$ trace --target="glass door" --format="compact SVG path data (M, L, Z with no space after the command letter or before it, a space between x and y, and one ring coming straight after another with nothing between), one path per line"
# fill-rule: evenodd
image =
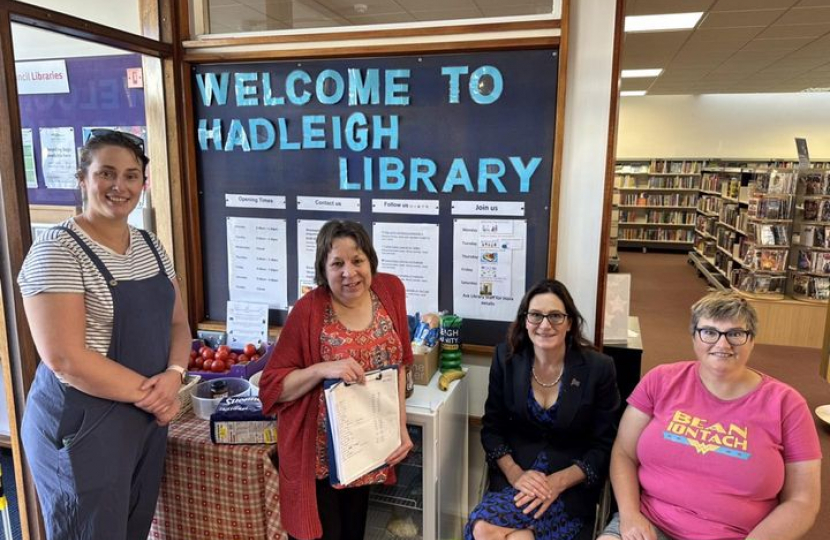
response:
M424 468L424 426L408 424L407 429L414 446L408 456L397 468L397 484L393 486L380 485L372 487L365 539L370 540L422 539L424 522L424 492L423 488Z

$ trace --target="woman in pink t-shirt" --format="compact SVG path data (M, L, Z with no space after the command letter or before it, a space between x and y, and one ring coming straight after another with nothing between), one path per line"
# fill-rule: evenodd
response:
M707 295L692 306L691 332L697 361L665 364L649 372L630 396L611 455L611 480L620 511L598 539L649 540L679 539L686 540L787 540L800 538L813 526L820 504L820 447L814 424L805 400L792 387L747 367L757 333L757 315L753 307L738 294L721 292Z

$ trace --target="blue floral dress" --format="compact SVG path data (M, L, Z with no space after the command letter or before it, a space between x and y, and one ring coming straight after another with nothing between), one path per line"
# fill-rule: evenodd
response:
M498 491L488 491L471 514L464 532L465 540L474 540L472 529L476 521L483 520L493 525L515 529L532 529L536 540L571 540L576 537L583 527L583 523L581 519L568 516L561 498L557 499L538 520L533 517L534 512L524 515L521 508L517 508L513 500L518 491L510 486ZM550 409L545 409L536 401L531 387L527 399L527 407L532 418L544 425L551 426L555 422L558 408L558 400ZM546 474L552 474L545 452L538 455L531 468Z

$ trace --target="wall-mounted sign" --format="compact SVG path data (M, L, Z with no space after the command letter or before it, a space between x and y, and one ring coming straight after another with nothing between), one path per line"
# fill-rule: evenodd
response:
M65 60L49 60L48 61L26 62L17 62L15 66L18 91L18 95L37 94L58 94L69 93L69 82Z

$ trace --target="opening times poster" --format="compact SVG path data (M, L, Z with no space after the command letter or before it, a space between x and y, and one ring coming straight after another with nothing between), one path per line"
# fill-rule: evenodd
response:
M323 220L311 220L301 219L297 221L297 232L298 298L307 292L316 287L315 276L316 242L317 236L319 231L326 222Z
M438 291L439 287L439 226L434 224L399 223L376 222L373 226L373 243L379 257L379 271L396 275L404 282L407 295L407 310L409 314L435 312L439 309Z
M228 282L230 301L241 302L266 303L272 309L287 309L287 293L286 220L280 219L227 217Z
M454 223L453 242L453 311L464 318L508 322L514 319L518 305L525 291L527 228L527 220L483 219L456 219Z

